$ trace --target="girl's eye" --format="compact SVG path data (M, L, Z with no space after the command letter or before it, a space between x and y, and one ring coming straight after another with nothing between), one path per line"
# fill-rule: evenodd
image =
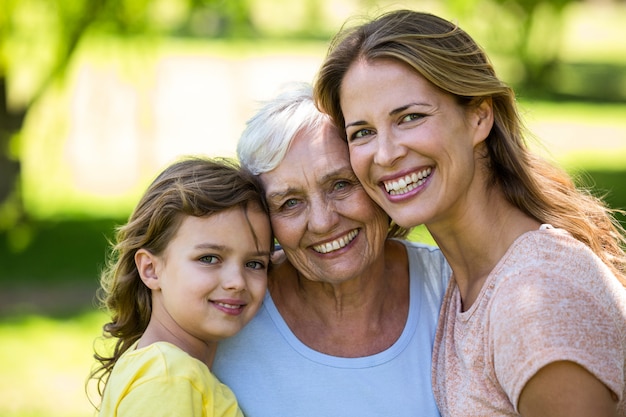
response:
M214 264L219 262L219 258L217 256L211 255L207 255L200 257L199 260L204 263L210 264Z
M258 261L250 261L246 263L246 267L254 269L259 270L265 269L265 263Z
M370 135L374 134L374 131L370 129L361 129L355 132L350 136L350 140L354 140L363 138Z

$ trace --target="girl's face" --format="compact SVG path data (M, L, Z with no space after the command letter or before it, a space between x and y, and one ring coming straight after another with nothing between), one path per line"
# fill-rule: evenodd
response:
M491 128L491 107L488 101L472 109L466 109L458 104L453 96L442 92L408 66L394 60L381 60L370 62L359 60L352 64L345 76L340 88L341 106L344 115L352 167L368 194L400 225L406 227L444 222L463 214L466 208L465 203L472 190L483 187L475 178L478 166L475 147L486 138Z
M271 233L268 216L253 206L247 210L247 219L243 210L237 207L203 217L185 216L176 233L161 256L151 257L152 265L143 271L142 277L152 292L153 306L152 321L156 320L179 339L191 343L216 341L233 335L252 319L260 306L267 286L267 270L269 259ZM145 260L149 253L138 251L139 258ZM255 239L247 220L254 227ZM147 280L143 275L150 275Z
M328 122L318 131L311 133L300 132L294 139L284 158L276 168L260 175L265 189L274 233L292 264L309 280L339 285L361 276L367 271L372 263L378 261L382 255L389 222L388 217L367 195L358 181L350 165L348 150L338 131Z

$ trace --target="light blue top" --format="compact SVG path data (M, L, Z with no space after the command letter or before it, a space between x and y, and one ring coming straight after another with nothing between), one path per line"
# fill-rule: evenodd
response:
M410 304L406 325L399 339L385 351L370 356L355 358L335 357L312 350L297 339L280 315L268 291L263 306L253 320L236 335L220 343L212 370L217 377L234 391L240 406L247 417L324 417L439 416L432 393L431 376L431 356L440 305L451 272L439 249L426 245L403 241L409 254L410 285Z

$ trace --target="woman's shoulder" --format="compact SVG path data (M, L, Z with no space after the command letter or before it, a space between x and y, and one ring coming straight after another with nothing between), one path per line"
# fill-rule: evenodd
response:
M614 297L623 298L624 294L623 288L611 271L589 247L576 239L565 230L549 227L526 233L517 240L493 272L495 287L500 294L509 293L512 302L519 297L531 294L536 298L547 297L556 302L567 297L575 299L585 296L601 304Z
M547 228L527 233L511 248L507 258L500 263L492 273L486 292L491 294L487 297L492 312L491 317L498 318L494 322L506 323L505 328L522 328L523 323L538 323L543 322L564 327L572 323L579 323L580 318L591 320L599 326L603 323L615 323L614 331L625 333L626 303L626 292L612 272L585 244L579 241L563 230Z
M515 267L528 269L533 268L546 269L546 272L559 270L561 268L602 268L603 264L599 257L597 257L589 247L564 230L550 227L544 227L528 232L519 237L511 246L503 258L500 267Z

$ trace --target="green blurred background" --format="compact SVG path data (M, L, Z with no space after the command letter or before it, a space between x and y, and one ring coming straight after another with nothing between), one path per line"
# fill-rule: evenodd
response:
M429 11L458 22L487 49L500 76L515 87L526 122L542 145L537 149L565 166L583 186L590 186L614 208L626 207L626 2L613 0L452 0L444 1L306 0L91 0L0 0L0 416L24 416L69 417L94 415L85 392L85 380L91 366L92 345L106 317L94 307L93 297L113 227L124 222L143 189L158 171L178 156L190 154L233 156L237 137L258 105L290 81L312 81L333 33L350 17L403 7ZM429 240L419 229L412 238Z

